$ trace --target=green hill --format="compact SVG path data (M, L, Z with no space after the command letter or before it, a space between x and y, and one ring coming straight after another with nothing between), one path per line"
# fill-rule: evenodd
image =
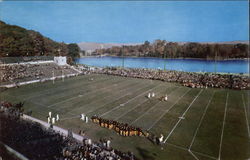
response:
M78 53L80 50L77 45L71 44L68 45L64 43L59 43L41 35L40 33L32 30L28 30L24 28L14 25L9 25L2 21L0 21L0 57L9 57L30 56L56 56L60 55L65 56L69 56L73 58L78 57ZM71 53L71 51L77 52L77 54L75 53ZM76 45L76 48L72 49L72 45L74 48Z

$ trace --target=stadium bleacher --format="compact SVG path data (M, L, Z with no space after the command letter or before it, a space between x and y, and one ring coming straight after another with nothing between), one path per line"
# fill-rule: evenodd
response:
M58 66L58 65L52 62L52 63L31 64L27 63L28 64L21 64L5 65L1 65L0 68L0 82L3 84L15 83L27 81L36 80L41 80L45 78L47 78L59 76L66 76L70 74L77 74L78 72L67 65L62 66Z
M147 79L159 80L169 82L175 82L180 83L184 86L190 87L193 88L205 88L209 87L214 88L220 88L241 89L249 89L250 87L250 80L247 75L237 75L229 74L209 73L205 73L185 72L168 70L166 71L149 69L129 68L110 67L89 69L88 67L78 67L83 71L88 71L92 73L112 75L118 76L138 78Z

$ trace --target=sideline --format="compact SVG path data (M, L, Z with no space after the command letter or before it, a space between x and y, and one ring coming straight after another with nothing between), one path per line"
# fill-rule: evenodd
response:
M30 120L36 122L37 122L43 126L47 129L51 126L48 123L33 117L23 114L24 115L20 117L27 120ZM68 136L68 130L62 128L57 126L53 125L53 130L58 133L64 136ZM72 131L73 137L74 138L78 141L82 142L84 138L85 139L89 139L85 136L82 136L73 132Z

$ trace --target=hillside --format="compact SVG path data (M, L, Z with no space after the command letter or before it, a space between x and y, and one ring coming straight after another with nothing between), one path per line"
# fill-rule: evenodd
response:
M87 42L80 42L82 43L78 43L78 47L79 46L81 50L88 51L93 51L97 49L106 49L114 47L129 46L139 45L143 43L103 43Z
M229 44L233 45L240 44L249 44L249 41L225 41L223 42L193 42L191 43L205 44ZM179 45L183 45L189 43L190 43L192 42L175 42L178 43Z
M160 40L158 39L151 43L146 41L142 44L127 46L114 46L110 48L96 49L93 53L97 55L104 54L115 56L132 56L143 57L176 58L189 58L218 59L241 58L248 58L249 41L242 41L220 42L204 42L200 43L196 42L169 42L165 40Z
M67 44L63 43L59 43L52 40L46 37L45 37L38 32L31 30L27 30L24 28L14 25L9 25L2 21L0 21L0 57L27 56L46 56L51 55L49 56L60 55L64 55L64 56L68 55L68 49Z
M79 57L80 50L89 52L89 51L96 55L107 54L115 56L134 56L151 57L184 58L199 58L214 59L215 57L219 59L238 58L248 58L249 41L212 42L169 42L165 40L156 40L151 43L147 41L143 43L106 43L84 42L76 44L70 44L60 43L52 40L35 31L26 29L15 25L10 25L0 20L0 57L9 57L32 56L57 56L59 55L71 57L71 62L74 58Z

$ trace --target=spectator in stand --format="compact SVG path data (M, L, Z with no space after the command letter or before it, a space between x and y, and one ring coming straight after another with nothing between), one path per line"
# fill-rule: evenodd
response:
M167 71L157 70L147 69L125 68L105 67L107 68L97 68L90 70L88 70L86 66L82 71L85 72L104 74L119 76L138 78L157 80L159 80L169 82L176 82L180 83L184 86L190 87L193 88L205 88L209 87L218 88L222 88L243 89L249 89L250 87L250 80L248 76L242 75L219 74L209 73L197 73L191 72L171 71Z

